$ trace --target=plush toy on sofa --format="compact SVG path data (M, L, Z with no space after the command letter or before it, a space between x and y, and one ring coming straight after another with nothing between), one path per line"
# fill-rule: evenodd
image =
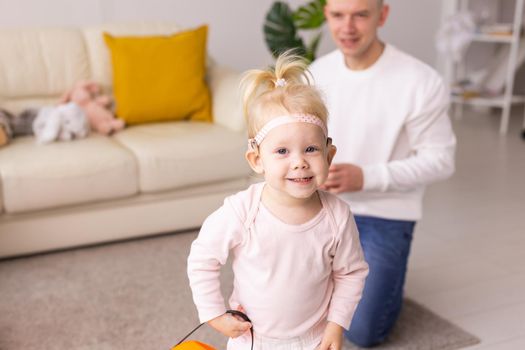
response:
M69 91L64 94L61 99L61 103L73 102L80 106L84 111L88 119L92 129L102 134L107 135L124 128L125 124L123 120L116 118L110 109L111 100L108 95L101 94L100 86L96 83L91 81L80 81Z
M18 114L13 115L12 119L10 121L10 125L13 133L13 137L17 138L16 137L32 135L34 134L32 127L33 123L37 116L39 112L39 108L35 107L31 107L23 110Z
M12 130L10 126L10 120L12 116L8 111L1 109L0 110L0 147L5 145L9 143L12 136Z
M89 132L89 123L84 111L75 103L71 102L55 106L47 106L40 109L33 123L33 129L37 142L43 144L55 141L55 140L68 141L77 138L83 138L87 136Z
M33 122L36 117L38 113L38 109L33 108L29 108L24 110L17 115L10 112L4 109L0 109L0 147L10 142L12 138L19 136L24 136L33 134L32 126Z

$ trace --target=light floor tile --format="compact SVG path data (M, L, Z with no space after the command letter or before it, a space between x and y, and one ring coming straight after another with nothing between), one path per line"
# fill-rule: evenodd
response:
M525 349L525 141L519 136L523 120L523 109L514 109L508 135L503 136L498 133L499 115L485 115L466 109L463 119L453 119L453 125L458 141L456 156L456 174L446 181L434 184L429 187L424 199L424 216L417 225L407 276L406 295L480 338L482 342L468 350L492 350Z
M479 255L466 251L461 247L446 241L429 232L422 232L422 230L417 230L414 236L413 242L409 259L409 271L413 270L442 267L448 265L455 265L459 263L470 261L475 261L479 259Z
M417 297L416 300L442 316L449 319L492 310L503 307L516 304L524 301L525 285L525 273L520 275L512 275L507 277L486 282L478 283L459 288L450 289L443 292L424 295Z
M472 239L459 238L446 240L444 244L451 245L464 252L469 256L476 256L480 259L506 270L510 272L519 273L525 272L525 229L519 229L521 230L501 232L496 235L488 236L482 236Z
M478 346L465 348L465 350L520 350L525 349L525 336L519 337L504 341L491 344L485 343L478 344Z
M508 135L503 136L498 133L499 115L485 115L466 109L462 120L453 119L453 125L458 141L456 156L456 172L450 179L429 186L425 195L423 217L417 224L409 264L405 294L481 339L482 343L466 349L471 350L496 350L525 349L525 141L521 139L519 133L522 127L523 109L514 109Z
M513 251L505 253L504 250L493 255L487 256L487 260L493 262L494 264L511 272L518 273L525 273L525 250L521 251L522 252ZM523 292L525 293L525 289Z
M469 261L455 264L423 269L411 270L407 275L406 289L410 296L422 296L465 287L477 283L489 283L493 280L509 276L509 272L486 262L480 260L478 261Z
M525 194L519 199L507 200L509 199L499 199L492 203L483 203L488 200L482 198L478 195L468 199L462 198L460 203L453 203L455 194L448 190L441 188L442 192L449 193L449 197L448 201L443 199L441 204L437 203L425 207L425 215L418 225L418 229L431 232L437 237L451 240L459 238L473 240L483 237L488 238L498 237L501 233L514 232L525 232L525 223L521 221L525 213ZM427 196L432 196L432 193L428 193ZM432 201L433 197L427 200Z
M456 318L451 318L451 321L465 330L479 337L483 343L492 344L499 342L508 341L515 338L525 336L525 302L498 308L491 310Z

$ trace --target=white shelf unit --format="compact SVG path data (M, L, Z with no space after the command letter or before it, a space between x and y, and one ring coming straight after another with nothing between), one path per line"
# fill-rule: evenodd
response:
M491 97L465 97L453 95L451 100L454 105L454 114L458 116L462 114L463 105L469 105L502 108L500 126L499 130L501 134L507 134L511 108L515 104L525 104L525 96L517 95L513 95L514 79L517 68L518 58L518 52L523 21L524 0L514 0L514 16L512 26L512 33L507 35L497 34L476 34L473 38L473 42L488 43L503 45L510 45L503 94L499 96ZM465 74L467 62L463 61L455 64L450 57L447 61L447 80L450 86L460 80L460 74ZM468 11L469 2L478 1L476 0L453 0L453 7L455 11ZM523 127L525 130L525 117L524 115Z

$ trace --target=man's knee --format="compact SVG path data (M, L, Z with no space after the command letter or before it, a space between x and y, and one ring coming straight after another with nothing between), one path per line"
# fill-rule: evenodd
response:
M384 341L384 336L379 336L372 328L354 329L353 328L345 332L345 336L349 341L358 346L363 348L367 348L372 347L381 343Z

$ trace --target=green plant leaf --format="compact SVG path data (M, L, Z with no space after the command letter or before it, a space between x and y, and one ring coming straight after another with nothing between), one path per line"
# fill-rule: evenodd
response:
M298 54L304 56L306 49L302 39L297 34L296 27L293 18L293 14L287 3L280 1L276 1L272 6L265 17L264 30L265 41L273 56L276 57L281 53L289 49L296 49Z
M293 19L295 24L298 29L312 29L319 28L323 24L325 20L324 13L323 9L326 4L326 0L313 0L305 5L298 8L293 14Z

